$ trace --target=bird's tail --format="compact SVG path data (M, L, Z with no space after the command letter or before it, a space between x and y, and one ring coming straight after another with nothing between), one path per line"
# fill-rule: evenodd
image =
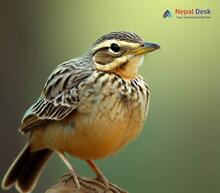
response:
M36 184L41 171L46 162L50 156L52 152L52 151L48 149L44 149L36 152L31 152L31 148L29 144L26 144L22 151L19 154L6 173L2 182L2 189L8 189L15 185L18 191L22 193L27 193L32 191Z

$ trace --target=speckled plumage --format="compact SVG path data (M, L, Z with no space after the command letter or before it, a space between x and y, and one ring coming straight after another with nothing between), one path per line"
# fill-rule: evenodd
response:
M71 113L67 113L65 118L62 120L53 122L44 128L33 131L38 134L37 137L32 139L35 145L34 141L39 141L39 138L43 139L46 138L44 143L33 148L36 150L40 150L46 146L50 149L62 149L71 154L85 160L90 159L99 159L112 154L118 151L122 147L137 136L142 126L146 114L149 96L148 88L146 84L140 76L133 80L124 80L114 74L107 74L103 72L94 71L91 75L79 83L77 87L78 96L80 100L74 106L75 110ZM111 143L114 138L114 145ZM58 134L54 135L55 131Z

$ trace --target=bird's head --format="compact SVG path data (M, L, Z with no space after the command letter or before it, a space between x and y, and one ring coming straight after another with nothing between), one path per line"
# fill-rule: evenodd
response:
M91 49L92 59L96 69L101 71L112 72L126 79L131 79L135 78L138 74L138 68L142 63L144 58L144 54L149 53L161 47L156 44L144 42L139 36L131 32L127 32L121 31L119 32L113 32L105 35L98 39L93 45Z

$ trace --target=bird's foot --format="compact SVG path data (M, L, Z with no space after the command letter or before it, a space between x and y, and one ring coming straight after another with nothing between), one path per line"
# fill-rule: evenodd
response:
M107 186L108 186L109 182L105 176L103 175L99 175L94 179L96 180Z
M75 184L77 189L79 190L80 188L79 177L77 175L73 175L70 173L66 173L68 174L64 174L62 177L62 183L63 181L66 185L67 184L69 180L73 180L73 181Z
M104 190L105 188L106 193L128 193L128 192L120 188L116 185L107 180L108 179L104 176L98 175L100 176L98 176L94 179L89 179L80 177L83 181L80 180L81 183L86 182L92 184L98 185L102 187Z
M111 191L113 190L113 192L116 191L114 192L124 193L128 193L128 191L124 190L116 185L110 182L109 182L108 186Z
M72 175L69 173L63 175L61 181L66 185L68 185L74 183L75 187L79 190L80 187L80 190L85 188L86 189L91 191L92 192L98 192L101 190L104 190L105 193L128 193L128 192L120 188L116 185L107 180L106 178L102 176L98 176L96 179L92 179L84 177L79 176L77 177L79 185L79 187L77 187L77 183L74 179ZM95 191L95 190L99 190L99 191Z

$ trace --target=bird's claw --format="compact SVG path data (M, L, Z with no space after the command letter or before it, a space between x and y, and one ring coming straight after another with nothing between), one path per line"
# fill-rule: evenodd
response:
M120 188L116 185L107 180L105 177L99 176L97 178L93 179L85 178L86 177L77 176L78 181L79 185L84 187L88 189L94 189L94 187L98 187L97 186L104 190L105 190L106 193L128 193L128 192ZM62 182L66 184L67 184L71 179L76 186L78 190L79 188L77 187L77 183L74 179L73 176L69 173L62 175Z
M75 175L70 174L72 173L66 173L68 174L64 174L62 177L62 182L65 184L67 184L69 180L73 180L73 181L75 184L78 190L79 188L80 190L80 185L78 177L79 179L79 177Z

